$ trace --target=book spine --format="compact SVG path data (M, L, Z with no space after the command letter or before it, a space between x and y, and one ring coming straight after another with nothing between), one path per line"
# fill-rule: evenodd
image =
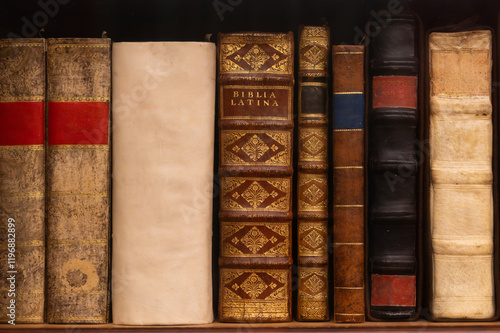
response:
M372 40L371 83L371 108L369 114L369 239L370 281L370 314L373 318L384 319L414 319L417 315L417 231L418 219L417 210L419 166L417 162L418 118L418 59L416 51L416 24L414 16L404 15L392 19L390 24L382 28Z
M292 179L292 144L293 122L292 116L293 94L293 35L274 33L235 33L218 35L219 83L219 119L220 227L220 248L219 318L220 322L282 322L291 320L291 263Z
M47 322L52 323L106 323L108 316L108 271L110 175L109 116L110 81L110 39L47 39L47 56L48 143L47 158L47 306Z
M124 325L166 325L207 324L213 322L212 252L215 122L216 59L215 44L206 42L113 42L112 68L113 122L113 193L112 206L113 228L112 273L112 299L113 323Z
M1 39L0 44L0 219L0 257L2 261L0 273L0 322L13 324L26 323L43 323L44 317L45 240L45 148L45 43L43 39Z
M298 183L297 190L298 204L297 208L298 222L298 274L297 321L325 321L329 319L328 293L328 254L327 250L328 234L328 134L328 68L330 45L328 28L316 26L303 26L299 35L299 68L298 83L299 87L298 150Z
M334 316L334 322L365 322L365 303L364 298L365 280L365 271L364 264L365 260L364 241L365 207L364 203L365 193L364 106L364 46L334 46L332 52L333 86L333 214Z
M431 261L431 315L440 319L489 319L495 315L495 297L493 256L494 250L494 214L493 161L493 132L491 90L492 66L492 34L487 29L454 33L431 33L429 39L430 117L429 137L430 147L430 184L429 189Z

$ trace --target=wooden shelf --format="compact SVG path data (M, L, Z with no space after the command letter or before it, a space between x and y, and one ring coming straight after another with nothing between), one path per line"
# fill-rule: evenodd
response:
M411 322L367 322L360 324L339 324L332 322L316 322L312 323L300 322L265 324L223 323L215 322L211 324L203 325L168 326L130 326L109 324L101 325L75 325L35 324L20 324L16 325L0 324L0 332L4 332L7 330L15 332L31 332L70 333L93 332L91 333L109 332L113 333L124 332L172 332L176 331L191 332L300 332L388 332L491 332L500 332L500 322L430 322L423 320Z

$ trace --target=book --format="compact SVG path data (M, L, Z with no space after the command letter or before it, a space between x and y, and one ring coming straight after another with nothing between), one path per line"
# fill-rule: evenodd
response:
M110 70L110 39L67 38L63 39L47 39L47 66L48 144L46 160L47 220L46 317L47 323L106 323L108 318L108 285L110 209L110 138L109 134Z
M334 45L332 51L333 86L333 223L334 321L339 322L356 323L365 321L365 241L365 174L364 89L364 46Z
M282 322L291 320L291 292L292 288L291 267L292 181L293 83L293 34L248 32L247 33L218 34L219 94L219 141L220 208L219 215L220 224L219 291L219 322Z
M418 91L418 31L416 19L412 14L402 14L391 18L390 23L380 28L371 40L371 106L368 117L369 199L368 221L369 243L369 314L372 319L415 319L418 315L419 295L416 290L419 271L418 252L419 205L420 155L418 144L420 139Z
M328 133L328 79L330 44L329 40L330 36L328 27L314 26L303 26L299 33L299 61L298 84L299 94L298 142L298 181L297 192L298 202L297 206L298 228L298 276L297 321L325 321L329 319L328 282Z
M0 322L13 324L20 323L43 323L44 317L45 241L45 73L45 40L37 38L25 39L0 39L0 46L0 227L0 257L2 261L0 273Z
M495 296L493 256L494 246L493 155L493 133L491 89L492 75L492 35L489 29L449 33L430 33L428 43L429 50L430 108L429 145L430 151L429 220L431 252L431 285L430 314L438 319L486 319L495 316Z
M214 159L216 51L214 43L186 42L124 42L113 44L113 202L112 208L113 220L112 294L113 324L141 325L204 324L213 322L212 287L212 208L214 192Z

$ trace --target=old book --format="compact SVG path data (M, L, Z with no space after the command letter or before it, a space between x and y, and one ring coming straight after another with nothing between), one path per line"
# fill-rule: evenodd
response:
M220 247L219 320L223 322L279 322L291 320L291 297L292 281L291 276L292 166L292 139L293 121L292 116L293 94L293 34L248 32L244 33L218 34L219 88L219 117L220 140L219 146L220 200Z
M418 148L419 132L418 75L417 24L412 14L393 17L388 25L381 27L371 41L371 107L368 118L369 190L369 266L370 292L369 316L378 319L415 319L418 313L417 290L418 259L417 254L417 235L419 216L418 210L420 169Z
M472 31L451 33L430 33L429 40L430 118L429 138L430 142L430 183L429 190L430 230L432 253L431 294L430 311L435 318L464 319L489 319L495 314L493 258L494 237L492 153L493 135L491 89L492 67L492 32L485 30Z
M48 112L48 143L46 163L47 197L47 270L46 274L47 286L46 320L50 323L106 323L108 316L108 295L110 179L109 114L110 90L110 39L71 39L47 39L47 90Z
M113 50L113 231L112 284L113 322L117 324L140 325L201 324L213 322L212 287L212 205L214 177L215 87L216 52L214 43L182 42L143 42L137 43L114 43Z
M328 68L330 47L328 27L310 26L303 26L299 34L299 71L298 75L299 97L299 108L298 129L299 133L298 154L298 184L297 188L298 202L297 210L298 218L298 273L297 320L302 321L324 321L329 320L328 291L328 198Z
M337 45L332 48L333 86L333 222L334 322L365 322L365 303L364 298L365 280L365 244L364 239L365 209L364 200L365 196L364 101L364 46Z
M44 319L45 235L45 148L45 43L43 39L1 39L0 44L0 220L0 257L2 261L0 275L0 322L21 323L42 323Z

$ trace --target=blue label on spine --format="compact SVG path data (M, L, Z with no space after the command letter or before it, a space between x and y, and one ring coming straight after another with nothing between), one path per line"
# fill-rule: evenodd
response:
M364 94L334 94L333 99L333 125L334 129L364 129Z

